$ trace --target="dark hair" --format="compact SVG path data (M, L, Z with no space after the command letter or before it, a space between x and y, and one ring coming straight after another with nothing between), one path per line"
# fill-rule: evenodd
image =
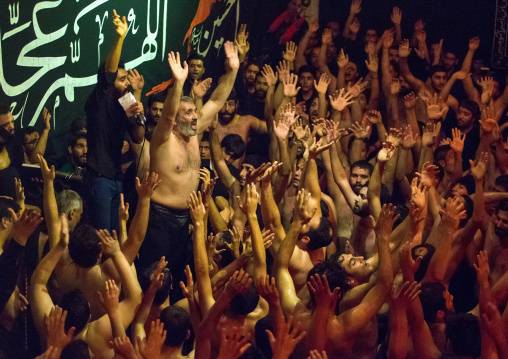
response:
M10 218L10 213L8 209L12 209L15 213L19 212L20 208L18 204L12 199L10 198L0 197L0 219L7 218L5 217Z
M224 268L230 264L233 263L236 258L233 250L228 246L224 243L222 243L217 246L217 250L224 250L220 255L221 260L218 264L218 265L220 269Z
M33 126L27 126L20 130L19 135L20 133L20 136L28 135L33 133L38 132L36 128Z
M459 225L460 228L463 228L467 223L472 216L473 214L474 207L474 203L472 199L468 196L462 196L464 199L464 208L466 211L466 218L460 220Z
M81 132L85 129L86 131L87 127L87 120L86 116L77 116L71 123L71 132L77 133L75 132Z
M61 353L60 359L90 359L88 343L83 340L79 339L78 340L74 340L64 347Z
M315 229L311 227L305 235L309 237L309 241L307 245L307 248L312 251L321 248L328 246L332 242L333 238L333 234L332 225L330 221L327 217L321 216L319 224Z
M459 107L462 107L466 109L472 113L472 117L473 121L477 121L479 119L480 115L480 109L477 103L474 101L467 99L460 101Z
M4 103L0 103L0 115L4 115L9 113L11 112L10 107L8 104Z
M473 176L471 175L466 175L458 180L457 183L465 186L469 196L475 193L475 181Z
M308 273L307 277L307 281L316 274L321 275L326 275L327 280L329 284L330 290L333 292L335 288L340 288L340 293L341 299L349 288L348 283L347 272L337 260L337 256L335 256L334 259L331 258L319 263L312 268ZM315 307L315 300L311 292L311 302ZM334 255L339 255L336 252Z
M227 153L230 153L232 158L236 160L241 157L244 153L246 149L246 144L240 135L236 134L228 134L222 139L221 143L221 147L224 148Z
M373 175L372 174L374 167L372 164L367 161L363 160L360 160L355 162L350 166L351 170L351 171L355 168L357 167L362 169L366 169L369 171L369 175Z
M156 102L163 103L165 102L165 97L163 93L156 93L149 96L147 102L147 108L149 108L153 105L152 104Z
M164 328L167 332L166 338L164 342L165 345L171 347L181 347L186 339L191 328L191 323L189 314L182 308L174 305L166 307L161 313L159 319L164 324Z
M81 332L87 324L90 318L90 309L89 304L86 298L83 293L80 289L75 289L64 294L61 300L59 305L62 309L67 311L67 316L65 322L65 332L67 332L71 327L75 327L75 333L77 334Z
M95 228L89 225L83 224L73 230L70 234L68 249L70 258L78 265L85 268L90 268L97 264L101 251L100 240L96 232Z
M499 175L495 180L495 185L503 187L503 189L504 191L508 191L508 175Z
M260 155L252 154L254 155L248 155L245 157L244 164L248 164L256 168L260 167L262 164L267 162L266 158Z
M447 72L445 68L443 66L439 65L432 65L430 69L429 76L433 76L436 72Z
M298 77L299 77L305 72L311 73L311 74L316 80L317 75L316 73L316 69L311 65L303 65L299 68L298 73Z
M204 131L202 134L202 136L200 142L209 142L209 133L208 131Z
M257 59L253 59L255 60L248 61L248 63L246 67L245 66L246 70L249 66L253 65L259 68L258 74L261 73L261 68L262 70L263 66Z
M162 272L164 276L162 287L157 290L153 302L156 305L162 305L165 301L169 295L173 281L169 268L165 267ZM140 273L138 277L140 286L143 292L146 293L151 283L153 278L153 274L157 267L159 261L154 261L150 266L146 268Z
M424 316L424 320L428 323L434 323L436 319L438 310L440 310L446 313L447 309L446 304L446 300L444 296L445 288L443 284L439 282L428 282L421 285L420 299Z
M188 65L189 64L191 60L201 60L204 64L204 57L195 52L193 52L189 54L186 61L187 61Z
M454 354L460 356L470 356L476 358L481 355L481 336L479 320L476 316L468 313L456 313L448 316L446 320L446 336L449 340Z
M69 138L67 143L69 147L73 147L77 144L78 140L83 139L87 139L87 134L84 132L76 132L78 133L73 132Z
M381 184L380 195L380 201L381 205L391 203L391 194L389 188L383 183ZM398 205L397 208L399 207Z
M233 88L228 96L227 101L231 101L232 100L236 102L237 100L238 102L238 97L236 92Z
M413 259L417 259L416 251L418 248L422 248L422 247L427 249L427 253L424 255L416 272L414 276L414 279L419 282L424 278L429 264L432 257L435 252L435 248L432 244L424 243L419 245L414 246L411 250L411 252Z
M235 295L232 299L230 305L230 309L233 314L240 316L244 316L250 313L257 307L260 297L258 292L253 283L251 285L247 292L243 294Z
M265 330L269 330L273 332L274 328L274 322L272 317L269 315L263 318L262 318L256 322L255 327L255 339L256 347L261 351L264 356L271 359L273 355L268 335Z
M439 161L441 160L445 160L447 152L451 150L451 146L447 144L445 145L441 145L437 147L434 151L434 161L440 168Z
M504 199L500 201L496 209L496 214L500 211L508 211L508 199Z

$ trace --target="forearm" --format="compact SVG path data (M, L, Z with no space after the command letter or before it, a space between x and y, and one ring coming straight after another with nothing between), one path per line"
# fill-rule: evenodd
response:
M122 48L124 40L124 36L116 36L111 49L105 61L105 65L104 67L106 72L114 73L118 71L118 66L121 56Z
M181 96L182 98L183 88L185 80L175 80L172 87L170 87L166 98L164 104L161 116L160 121L166 125L166 131L171 131L174 124L176 116L178 112Z
M311 154L309 154L309 158L307 162L307 165L305 173L304 184L304 188L311 194L311 198L317 203L318 207L318 212L320 213L319 207L319 203L321 198L321 190L319 185L319 181L317 169L316 158Z
M44 181L43 199L43 203L44 215L48 232L48 238L50 249L54 247L60 240L60 223L58 213L58 209L56 201L54 186L54 182L48 179Z
M147 231L150 208L150 197L142 197L138 199L136 211L128 232L128 238L122 246L122 251L129 264L132 265L144 240Z
M326 116L327 103L326 98L326 94L320 93L318 93L318 118L325 118Z
M251 230L252 248L254 258L255 267L254 278L252 279L256 280L266 275L266 252L264 247L263 240L257 217L255 212L247 214L247 220Z
M292 224L285 238L280 246L277 256L276 260L279 268L289 268L289 264L292 256L300 234L303 224L299 219L295 219Z
M397 148L392 156L387 162L385 168L385 169L382 174L382 183L386 185L391 194L392 192L393 194L393 187L396 168L398 159L399 149Z
M455 230L442 222L431 232L427 240L427 243L433 245L436 249L429 263L425 277L422 281L426 282L441 282L445 276L450 258L453 241L453 235Z
M218 134L216 131L211 129L209 135L211 140L210 145L211 154L211 158L214 168L217 173L219 178L222 182L227 188L231 188L232 184L237 180L232 175L225 161L223 156Z
M211 282L212 288L221 288L224 286L234 273L235 271L239 270L244 267L248 260L248 255L244 252L231 263L219 271L212 277Z
M387 290L391 289L393 281L393 270L392 265L391 254L389 244L389 238L384 239L378 238L379 234L376 234L376 239L379 256L379 264L377 268L377 274L378 274L376 286L379 284L386 286Z
M508 170L508 155L504 147L504 143L501 141L502 137L500 135L500 140L496 141L494 155L499 168L502 174L506 174Z
M390 303L390 336L387 357L390 359L404 359L407 357L408 331L408 326L406 312L406 307L398 308L394 307Z
M368 105L368 110L370 111L377 110L379 98L380 90L379 82L378 73L370 72L370 79L371 79L370 83L371 89L370 87L371 93Z
M406 149L401 146L399 149L399 153L396 166L395 177L396 180L401 180L406 176L406 172L407 156L410 149Z
M266 122L267 126L268 132L271 132L273 128L273 119L274 103L275 85L273 86L269 86L267 90L265 101L264 112L264 118Z
M132 271L129 263L123 253L120 251L111 256L112 260L120 278L122 285L122 290L125 296L125 300L132 302L141 301L141 297L142 293L139 283L137 279L134 275Z
M366 150L366 144L363 139L359 139L355 138L352 145L351 150L349 154L349 161L350 163L354 163L360 160L365 160L367 151ZM362 154L363 153L366 155L362 156Z
M456 77L454 73L446 83L440 93L440 96L444 102L446 102L449 96L451 90L456 81Z
M344 26L343 33L343 37L347 39L349 39L351 35L350 28L350 27L355 16L355 14L351 13L349 13L348 17Z
M213 198L210 196L208 200L209 206L208 214L208 218L210 221L214 233L223 232L228 230L228 228L227 224L222 217Z
M108 312L108 316L110 321L113 337L114 340L114 338L118 338L125 337L126 333L125 334L125 329L122 322L120 314L118 310L114 310L116 311Z
M38 163L38 157L36 156L40 155L43 156L45 152L46 149L49 132L49 128L45 128L41 133L38 141L37 142L36 146L30 157L30 162L33 163Z
M307 48L312 32L308 31L307 31L303 37L298 45L296 54L295 59L295 70L298 71L298 69L302 66L306 64L305 53L305 51Z
M38 285L46 286L49 279L64 251L65 247L58 244L51 249L49 253L45 255L41 261L37 266L31 278L31 286Z
M339 69L337 77L337 90L340 90L346 87L345 78L345 67L339 67Z

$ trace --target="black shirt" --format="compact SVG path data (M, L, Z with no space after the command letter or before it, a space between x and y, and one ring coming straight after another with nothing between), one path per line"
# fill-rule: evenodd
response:
M128 128L128 119L126 114L122 107L114 96L114 83L118 73L98 72L98 83L88 98L85 107L88 123L87 142L88 140L87 168L91 169L90 173L96 173L112 179L119 179L121 176L121 152L125 133Z

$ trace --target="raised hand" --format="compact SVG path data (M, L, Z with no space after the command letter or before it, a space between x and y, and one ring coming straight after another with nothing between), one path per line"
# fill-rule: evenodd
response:
M421 31L424 30L425 26L425 24L421 18L417 20L416 20L414 24L414 28L415 32Z
M433 145L436 137L437 137L440 131L441 127L441 123L433 124L429 123L423 128L422 141L422 145L425 146L429 146L429 147Z
M383 48L387 50L388 49L393 45L394 37L394 30L392 29L390 30L385 30L382 36L383 46Z
M263 183L270 183L273 175L275 174L282 165L283 164L276 161L267 168L265 170L261 176L260 177L260 181Z
M244 354L247 349L252 345L249 341L250 337L250 333L246 336L243 335L243 327L234 327L230 328L223 328L222 331L221 341L219 353L217 359L237 359Z
M138 177L136 177L136 190L140 198L150 198L153 194L155 190L160 184L163 181L159 177L157 173L153 172L150 175L147 171L141 183Z
M24 210L25 204L24 206L25 199L24 188L22 185L21 179L15 178L15 185L16 201L21 208L21 211L25 211Z
M146 343L138 336L136 338L138 345L140 355L144 359L159 359L162 346L165 340L167 333L165 329L163 331L164 325L158 318L156 321L152 321L151 325L151 329L147 338Z
M470 164L471 173L475 179L476 180L482 180L485 176L487 168L489 154L486 152L482 152L479 159L475 162L471 160L469 160Z
M157 265L157 266L152 275L152 279L149 287L148 292L154 293L154 294L162 287L165 274L163 273L165 270L168 263L169 262L165 261L165 256L162 256Z
M299 220L303 225L309 222L317 211L317 206L315 205L311 208L309 208L309 201L311 197L311 193L306 193L305 189L301 189L298 193L296 201L295 211L294 218Z
M394 147L398 147L401 141L402 137L402 132L400 129L394 128L390 128L387 140L388 141L392 143Z
M129 218L129 203L125 203L124 200L124 196L122 192L120 195L120 202L118 212L119 210L119 219L122 221L127 222Z
M309 290L313 295L317 308L327 308L331 311L335 311L335 307L340 296L340 287L334 288L333 293L330 290L326 275L322 274L321 278L319 274L315 274L314 276L310 276L309 280L307 283Z
M123 38L125 37L128 30L128 26L127 21L125 16L119 17L121 16L117 14L115 9L113 9L113 21L114 29L116 33L119 37Z
M480 253L477 256L477 263L472 263L477 273L477 279L480 286L480 291L484 288L489 288L489 277L490 271L488 259L488 254L487 250L478 252Z
M105 291L103 295L100 291L98 293L100 302L108 314L118 312L118 307L120 291L114 280L107 280L105 283Z
M65 322L67 315L67 311L63 311L61 307L56 306L50 309L50 313L44 320L46 329L47 337L47 347L51 347L62 350L72 339L76 327L71 327L66 334L65 331Z
M238 70L240 64L238 54L238 48L232 42L228 41L224 43L224 48L228 65L230 69L234 70Z
M113 339L114 340L109 342L112 346L115 352L116 353L122 356L122 358L129 359L137 359L139 358L129 338L130 337L124 336L126 337L117 337Z
M399 45L399 57L404 58L404 57L408 57L411 51L411 49L409 45L409 40L407 39L403 39Z
M357 139L364 139L369 137L370 126L368 126L363 120L359 122L357 122L352 124L352 127L349 128L349 131L352 131Z
M100 243L103 255L107 256L112 257L120 253L121 253L120 245L117 236L116 231L113 230L111 235L107 229L97 230L96 232L99 237L101 243Z
M276 66L277 71L279 80L282 81L287 78L290 74L290 69L291 67L289 62L284 60L279 62L279 66Z
M370 72L375 73L377 74L378 70L378 58L376 54L369 54L369 61L365 60L365 65L366 63L367 68Z
M328 143L332 143L338 141L342 137L348 134L348 131L344 129L340 128L340 123L335 123L331 120L325 120L325 126L327 134L327 141Z
M392 23L395 25L400 25L401 23L402 16L402 12L399 7L394 7L392 11L391 18Z
M493 132L493 131L498 125L497 121L495 120L496 116L496 112L494 107L486 107L483 111L483 116L484 120L479 120L483 133L489 133Z
M404 280L414 280L414 276L420 265L421 261L423 257L420 256L413 260L412 253L412 247L413 249L412 241L408 241L403 243L399 252L399 262L403 276Z
M248 41L247 41L249 34L246 30L246 26L245 24L241 24L240 29L235 40L235 44L238 48L238 52L239 56L243 59L247 54L250 48L250 45Z
M456 72L451 76L454 76L455 79L460 80L464 80L470 76L472 74L466 71L461 70Z
M390 91L392 95L397 95L400 91L401 88L399 79L394 77L390 83Z
M303 338L306 334L305 330L299 334L301 323L298 322L291 330L293 320L293 316L289 316L288 320L286 321L283 315L282 315L277 318L276 332L275 335L270 330L266 330L270 341L271 349L272 347L273 358L282 359L288 359L295 347Z
M311 350L307 359L328 359L328 357L325 351L321 351L323 352L321 353L320 354L318 350Z
M42 175L43 179L43 181L54 181L55 177L55 168L52 164L51 168L48 167L47 162L42 155L37 155Z
M351 3L350 10L350 14L355 15L361 12L361 0L353 0Z
M349 62L349 56L345 54L343 49L342 48L337 58L337 63L339 67L340 68L344 68Z
M239 271L235 271L226 285L226 289L225 290L229 292L231 296L233 296L246 293L249 289L252 283L252 278L249 277L249 274L242 269Z
M418 178L416 177L412 179L411 188L412 191L411 196L411 203L415 205L417 208L422 209L425 207L426 203L426 194L428 190L429 187L424 186L424 185L421 181L418 185Z
M460 199L456 198L449 197L446 202L445 208L440 210L442 217L442 223L453 229L457 229L459 225L461 219L466 219L466 211L463 203L460 203Z
M474 37L469 40L469 50L471 50L475 51L479 48L480 42L480 41L479 37Z
M199 82L196 79L192 87L192 92L194 96L202 99L211 87L212 81L211 77L206 79Z
M434 186L434 182L438 172L438 166L434 165L430 162L425 162L422 168L422 173L416 172L416 176L418 176L420 180L420 183L424 186L428 188Z
M13 225L13 238L19 245L25 246L29 238L40 224L42 223L43 219L40 214L34 211L30 210L25 210L22 215L18 218L17 214L10 208L8 209Z
M191 218L194 224L198 223L203 224L205 219L206 209L204 204L202 198L201 192L196 193L194 190L190 195L188 202Z
M416 143L417 140L420 134L416 133L413 137L412 128L409 124L405 129L402 138L401 145L403 149L409 149L413 147Z
M314 79L314 86L317 92L321 94L326 94L327 90L331 80L330 76L326 73L322 73L319 79L319 83L317 83Z
M245 183L248 184L256 182L261 179L260 178L271 165L270 161L269 163L264 163L260 166L257 168L253 170L252 169L248 171L246 175L246 179Z
M298 93L300 89L300 87L296 87L298 83L298 76L295 74L288 74L286 77L282 78L284 89L284 96L290 98L295 97Z
M180 287L185 298L186 298L190 301L193 301L194 299L193 291L194 285L192 274L192 273L188 264L185 269L185 273L187 280L185 285L181 280L180 283Z
M318 31L319 29L319 23L318 21L314 21L310 23L308 23L309 28L309 32L314 33Z
M270 278L268 274L258 278L255 282L256 288L260 296L266 300L270 305L280 306L279 297L279 293L276 286L275 278Z
M332 36L331 29L327 28L323 30L322 37L322 43L325 44L330 44L332 41Z
M416 101L416 97L414 92L412 92L405 96L404 97L404 104L407 110L413 109L415 107Z
M387 141L383 143L383 147L381 149L378 154L378 161L385 162L386 162L392 157L394 153L396 148L390 141Z
M480 87L481 85L482 91L481 98L481 102L484 106L490 103L492 97L492 93L494 88L494 84L493 77L483 77L482 79L477 82Z
M452 129L452 139L450 143L450 146L453 151L458 153L462 153L466 136L466 134L462 135L461 131L457 128L453 128L455 129Z
M294 125L295 124L297 119L296 112L296 107L294 107L289 103L288 103L285 108L281 108L281 120L283 119L286 124L290 127Z
M283 53L283 59L286 61L293 62L296 56L297 47L295 43L291 41L290 41L286 43L286 49Z
M378 220L375 227L375 232L378 238L384 241L388 241L390 235L392 231L393 225L397 220L400 216L400 214L395 215L396 207L391 204L386 205L385 203L382 207Z
M273 70L270 65L264 65L264 66L261 72L267 82L268 86L271 87L275 86L277 82L278 78L278 74L274 74Z
M406 308L410 303L420 295L421 291L421 285L415 281L411 282L407 281L399 288L398 292L395 284L392 288L390 299L390 305L393 306L402 307Z
M303 140L309 137L310 135L310 130L308 126L303 126L302 119L298 118L294 126L293 131L295 135L297 140Z
M429 92L424 98L427 108L427 115L429 119L434 121L445 118L449 108L443 100L439 97L437 93L432 96Z
M347 92L346 93L343 87L340 91L341 92L336 91L333 95L334 96L329 96L330 102L331 105L333 109L340 112L344 110L345 107L350 105L354 102L353 100L353 96L349 91Z
M256 186L255 183L251 183L247 185L246 186L246 197L244 203L239 205L240 208L245 215L255 215L256 213L257 206L259 201L259 196L256 190Z
M128 72L128 78L131 85L134 91L139 90L140 92L143 88L145 83L143 75L140 75L138 71L135 69L129 69Z
M330 148L333 144L334 143L329 143L325 145L322 146L323 139L322 138L318 141L317 142L315 136L312 143L309 147L305 142L304 145L309 152L309 156L315 157L326 150Z
M183 81L187 78L188 72L188 67L186 61L183 62L183 67L181 64L180 59L180 55L177 51L175 56L175 52L171 52L169 53L168 54L168 62L172 72L173 76L174 77L176 81Z

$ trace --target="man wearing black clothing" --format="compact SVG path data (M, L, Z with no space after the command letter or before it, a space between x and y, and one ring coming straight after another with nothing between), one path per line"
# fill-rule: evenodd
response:
M117 100L126 94L130 85L127 72L120 63L120 57L123 43L128 27L125 17L120 18L114 9L113 23L117 37L103 67L99 69L97 85L89 97L85 106L88 122L88 142L87 169L84 181L87 195L87 207L92 224L99 229L118 229L118 207L122 190L121 154L125 132L128 130L134 143L140 143L144 136L144 127L136 123L134 116L143 112L142 104L138 101L125 111Z

